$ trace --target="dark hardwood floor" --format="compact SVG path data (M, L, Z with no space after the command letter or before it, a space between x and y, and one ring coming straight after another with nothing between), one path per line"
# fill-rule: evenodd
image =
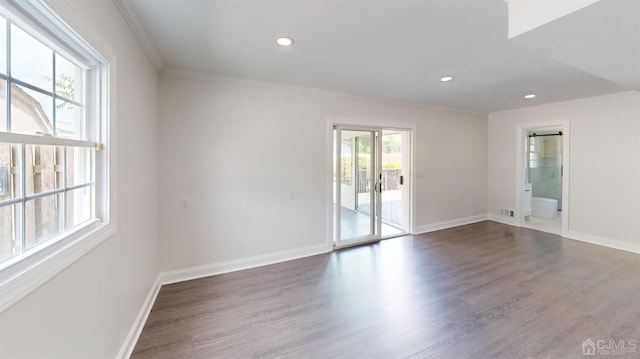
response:
M583 358L583 341L590 339L599 345L613 342L629 352L620 356L605 355L598 350L596 357L640 357L640 255L587 244L524 228L516 228L492 222L481 223L420 235L403 237L279 264L163 286L134 351L133 358L394 358Z

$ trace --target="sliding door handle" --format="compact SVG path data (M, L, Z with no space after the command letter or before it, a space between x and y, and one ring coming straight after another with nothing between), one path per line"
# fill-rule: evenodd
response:
M400 177L400 185L403 185L404 183L404 177L402 174Z

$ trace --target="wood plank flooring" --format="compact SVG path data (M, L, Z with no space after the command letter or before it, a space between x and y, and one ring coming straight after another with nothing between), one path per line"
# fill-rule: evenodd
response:
M623 342L628 350L634 340L638 350L614 358L640 357L640 255L583 243L524 228L516 228L489 221L421 235L403 237L279 264L163 286L131 358L534 358L584 358L582 344L585 339Z

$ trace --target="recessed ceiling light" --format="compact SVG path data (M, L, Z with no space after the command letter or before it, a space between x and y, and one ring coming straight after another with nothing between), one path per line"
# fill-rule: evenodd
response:
M526 99L532 99L536 97L536 95L534 94L528 94L523 97Z
M445 76L440 79L441 82L448 82L453 80L455 78L451 76Z
M293 43L293 39L292 39L288 37L280 37L276 39L276 43L281 46L286 47L291 46Z

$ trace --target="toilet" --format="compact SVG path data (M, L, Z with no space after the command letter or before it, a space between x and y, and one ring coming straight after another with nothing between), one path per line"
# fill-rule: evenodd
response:
M555 219L557 215L558 201L555 199L540 197L533 197L532 199L531 208L532 216L540 218L551 219Z

